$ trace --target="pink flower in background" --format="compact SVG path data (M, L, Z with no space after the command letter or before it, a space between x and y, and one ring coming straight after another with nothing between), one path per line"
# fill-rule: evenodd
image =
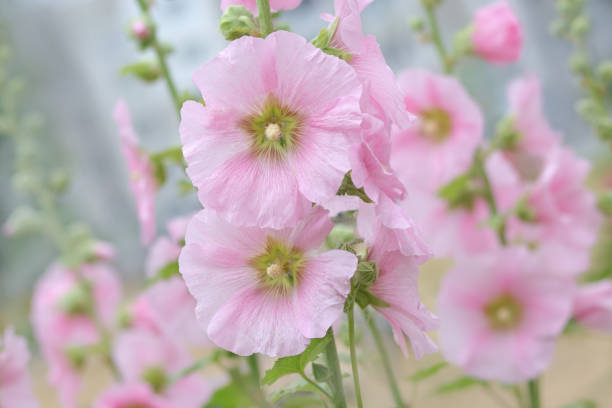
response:
M287 356L301 353L312 338L323 337L330 326L342 315L344 302L350 290L350 279L356 270L357 258L347 251L333 250L319 254L315 253L333 227L326 210L314 206L296 227L280 230L240 227L230 224L210 210L206 209L197 214L189 224L185 245L179 259L180 270L191 293L197 301L196 314L201 326L216 345L240 355L248 355L256 352L272 356Z
M154 393L149 386L141 383L134 383L136 384L116 385L111 387L102 393L94 403L92 408L132 408L136 407L141 408L177 408L170 402Z
M118 127L121 140L122 148L127 164L130 178L130 186L136 202L137 215L140 223L141 233L141 240L144 245L148 245L152 240L155 234L155 194L157 187L152 165L149 158L148 154L140 148L137 135L133 129L131 117L126 104L123 100L119 100L115 106L114 117Z
M30 377L27 370L27 366L30 356L26 340L21 337L16 335L13 329L10 327L5 330L3 338L0 341L0 407L38 408L38 404L32 392Z
M581 324L591 329L612 332L612 281L606 280L584 285L579 288L574 299L573 312L574 318Z
M198 190L198 197L204 206L213 210L232 224L276 228L293 226L311 210L312 202L323 203L334 197L345 174L349 169L349 147L357 140L361 118L359 103L361 87L353 69L343 61L323 52L293 33L278 31L265 38L243 37L234 41L216 57L200 68L193 77L206 103L206 107L194 101L187 101L182 109L180 130L185 158L188 164L187 173Z
M469 168L475 149L482 140L483 134L483 119L481 111L456 79L419 70L408 70L399 75L398 82L404 96L403 105L407 111L415 113L419 118L418 122L405 130L394 132L391 159L391 164L410 192L414 186L432 192Z
M438 300L438 312L440 319L439 342L447 360L461 367L468 375L483 379L514 383L534 378L548 366L553 354L556 337L560 334L571 315L572 302L576 286L571 279L562 279L544 272L540 260L523 248L514 247L501 249L479 256L473 256L459 259L457 265L444 279Z
M418 279L419 273L418 264L422 262L418 257L405 256L398 251L388 252L376 250L370 258L375 261L379 269L379 274L377 279L369 289L372 293L389 304L389 307L376 307L377 311L382 314L392 327L395 340L400 347L405 356L408 356L406 336L409 340L416 359L420 359L423 355L437 352L438 348L425 332L436 330L438 326L438 319L419 301L418 286Z
M244 6L257 16L258 11L257 8L256 0L221 0L221 7L224 12L229 6L236 5ZM273 12L283 10L291 10L297 8L300 4L302 0L269 0L270 7Z
M148 38L151 33L149 28L144 20L140 19L136 19L131 23L130 28L131 33L137 38L141 40L144 40Z
M167 229L170 236L163 236L158 238L152 245L147 256L145 269L146 273L149 278L155 277L157 273L169 264L176 262L183 244L188 222L193 217L193 213L183 217L177 217L171 220L167 224Z
M497 1L478 10L473 21L474 29L471 36L471 40L474 52L484 59L492 63L499 64L505 64L513 62L519 58L522 47L523 39L522 26L511 8L506 1Z

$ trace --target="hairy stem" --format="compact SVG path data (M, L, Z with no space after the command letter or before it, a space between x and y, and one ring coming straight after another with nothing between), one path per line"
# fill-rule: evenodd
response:
M272 32L273 28L269 0L257 0L258 17L259 19L262 37L266 38L265 37Z
M328 368L331 372L330 379L330 387L332 388L333 404L334 408L346 408L347 406L342 381L342 373L340 367L338 355L334 336L332 328L329 328L327 334L331 340L326 346L325 351L325 356Z

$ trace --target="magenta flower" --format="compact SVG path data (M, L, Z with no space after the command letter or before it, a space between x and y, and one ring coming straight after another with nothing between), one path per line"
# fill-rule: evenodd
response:
M473 24L474 28L471 37L472 46L475 53L484 59L492 63L499 64L504 64L514 62L519 58L522 47L523 40L522 25L506 1L498 1L480 9L476 12Z
M12 328L10 326L5 330L3 339L0 339L0 407L38 408L39 405L33 394L29 374L27 370L27 365L30 358L26 340L19 336L17 336Z
M313 207L308 214L296 227L280 230L240 227L230 224L207 208L196 215L189 224L185 245L179 259L180 270L191 293L197 301L196 314L201 326L215 344L240 355L259 353L275 356L287 356L301 353L312 338L322 338L330 326L342 315L344 302L350 290L350 279L356 269L357 258L349 252L338 250L316 253L333 226L326 211L319 207Z
M579 323L589 328L596 330L602 330L608 332L612 332L612 281L608 280L587 284L579 288L574 299L573 310L573 316Z
M156 395L150 387L140 382L135 384L117 385L111 387L102 393L94 403L92 408L131 408L135 407L142 408L176 408L171 403L162 397Z
M232 224L276 228L293 226L309 212L313 202L322 203L334 197L346 172L350 169L348 151L361 122L359 103L361 87L352 68L336 57L325 54L295 34L279 31L264 38L243 37L233 42L215 58L200 68L193 77L206 102L206 107L190 100L183 105L180 130L185 158L188 164L187 172L198 191L198 197L204 206L213 210Z
M144 245L148 245L152 240L155 234L155 194L157 187L152 165L149 158L148 154L139 147L137 134L133 130L131 117L126 104L123 100L117 102L114 113L114 117L118 127L124 156L126 160L130 177L130 186L136 202L137 215L140 223L141 231L141 240Z
M407 111L415 113L419 118L417 124L405 130L394 132L391 164L410 191L413 185L428 191L434 191L469 168L474 151L482 139L483 119L481 111L456 79L449 77L433 74L423 70L408 70L399 75L398 82L404 96L403 105Z
M553 354L555 341L570 317L575 286L572 280L558 278L545 272L539 259L523 248L502 248L482 256L472 256L459 259L457 265L444 279L438 300L438 311L440 319L439 342L447 360L459 366L469 375L484 379L514 383L533 378L543 371L549 364Z
M269 0L270 7L273 12L283 10L291 10L297 8L300 4L302 0ZM230 6L234 5L238 5L243 6L248 9L256 15L258 12L257 7L256 0L221 0L221 7L224 11Z

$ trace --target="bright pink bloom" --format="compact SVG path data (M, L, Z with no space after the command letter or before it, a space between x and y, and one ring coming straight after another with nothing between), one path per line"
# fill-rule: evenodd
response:
M93 408L131 408L135 407L142 408L177 408L164 398L156 395L150 387L141 383L136 384L116 385L103 392L93 404Z
M152 165L149 158L148 154L140 148L137 135L133 129L131 117L126 104L123 100L117 102L114 113L114 117L118 127L121 140L122 148L127 164L130 177L130 184L136 203L137 215L140 223L141 231L141 241L147 246L152 240L155 234L155 194L157 187Z
M612 332L612 281L606 280L585 285L579 288L574 300L574 304L573 317L581 324L595 330L600 330Z
M314 206L308 214L295 228L278 230L233 226L207 208L196 215L189 225L184 248L179 259L180 270L190 291L197 301L196 316L214 343L239 355L247 355L258 352L273 356L295 355L303 351L311 338L323 337L330 326L342 315L344 302L350 290L350 279L356 268L357 258L347 251L333 250L319 254L315 253L333 227L326 210Z
M221 7L224 12L229 6L236 5L244 6L246 8L256 15L258 14L256 0L221 0ZM302 0L270 0L269 3L272 11L291 10L297 8L300 4Z
M188 164L187 172L195 186L199 189L198 196L204 206L213 210L232 224L276 228L293 226L309 212L313 202L322 204L335 196L345 174L349 169L349 148L359 129L361 121L359 102L361 87L353 69L340 59L324 53L293 33L278 31L263 39L247 36L234 41L215 58L204 65L194 75L194 81L202 93L206 106L193 101L186 102L182 109L180 130L185 158Z
M440 321L439 342L447 360L459 366L469 375L483 379L514 383L533 378L543 371L550 363L554 350L555 339L560 334L571 315L572 300L575 292L575 285L571 279L563 279L544 273L540 260L523 248L514 247L501 249L479 256L473 256L459 259L457 265L444 279L438 301L438 310Z
M38 404L32 392L29 374L27 370L27 365L30 358L26 340L21 337L16 335L11 327L5 330L4 339L0 339L0 407L38 408Z
M438 326L438 319L419 301L418 288L418 278L419 274L418 265L421 262L418 257L407 257L398 251L383 252L377 249L370 258L376 262L379 269L378 278L369 289L373 294L391 305L387 307L376 307L377 311L383 315L392 327L395 340L400 347L405 356L408 356L406 336L408 338L415 356L418 360L425 354L438 352L438 348L425 332L436 330Z
M111 268L102 263L83 265L79 271L69 270L59 265L52 265L38 282L33 296L32 313L32 324L43 354L49 365L49 382L58 388L63 406L70 408L75 406L75 400L80 387L78 368L85 362L74 354L83 356L79 351L86 347L97 343L101 338L91 313L97 313L103 324L112 325L121 294L120 283ZM79 284L78 273L87 285Z
M474 151L483 138L483 119L481 111L456 79L419 70L408 70L399 75L398 82L404 96L404 106L407 111L415 113L419 118L417 123L405 130L394 132L391 164L410 191L415 186L428 191L434 191L470 167Z
M504 64L514 62L519 58L522 47L523 40L522 25L506 1L498 1L480 9L476 12L473 24L474 30L471 36L471 40L474 52L487 61L497 64Z

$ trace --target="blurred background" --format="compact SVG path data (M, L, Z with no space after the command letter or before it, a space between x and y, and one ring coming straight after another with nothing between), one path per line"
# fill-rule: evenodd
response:
M146 149L157 151L179 143L178 120L163 81L150 85L118 74L121 67L142 57L136 46L125 34L129 19L139 15L135 0L0 0L0 34L13 49L12 68L26 81L27 91L23 107L44 116L44 125L40 136L42 159L54 165L60 164L72 173L71 190L62 198L61 210L65 219L79 219L89 224L98 238L111 242L118 248L117 267L125 282L141 282L143 278L143 261L146 254L139 241L139 230L112 112L116 100L123 97L132 111L135 127ZM525 46L519 63L504 67L493 67L474 60L460 65L458 73L475 100L483 107L489 133L506 111L505 87L508 81L526 72L535 73L542 81L544 109L553 127L564 134L566 142L586 157L597 158L601 145L573 108L580 94L567 67L570 44L549 34L549 25L555 16L554 0L510 0L511 4L524 24ZM173 45L175 51L169 58L171 73L180 89L196 91L190 79L193 70L225 47L226 42L217 30L221 12L218 0L158 0L152 16L159 26L158 38ZM545 400L556 406L590 394L596 395L601 407L612 407L612 342L604 336L583 334L580 338L570 336L561 340L561 349L544 386ZM25 327L30 293L36 280L54 256L54 248L42 237L24 236L9 238L0 236L0 328L10 320L19 328ZM419 44L409 26L409 18L422 15L418 0L375 0L363 13L364 32L376 36L391 68L396 72L409 67L422 67L439 71L438 59L431 46ZM612 0L591 0L588 7L593 29L589 46L594 60L612 56ZM292 30L311 39L326 25L318 16L324 12L333 12L333 0L304 0L299 8L283 14L280 20L289 23ZM14 151L10 138L0 138L0 220L5 220L22 199L11 187ZM166 221L172 216L186 213L199 207L194 196L179 196L175 183L167 183L157 198L158 233L164 233ZM439 18L446 39L469 22L475 9L490 2L486 0L447 0L440 9ZM443 267L435 263L425 267L423 288L425 303L432 307ZM457 406L494 406L487 397L470 393L452 401ZM452 398L428 400L424 397L422 406L445 406ZM399 370L406 376L415 370L415 362L410 361ZM385 396L367 406L387 407L391 405ZM384 378L365 374L366 380L382 384ZM438 356L419 364L426 365L442 357ZM571 386L565 387L563 381L572 381ZM179 174L171 174L170 179L178 179Z

